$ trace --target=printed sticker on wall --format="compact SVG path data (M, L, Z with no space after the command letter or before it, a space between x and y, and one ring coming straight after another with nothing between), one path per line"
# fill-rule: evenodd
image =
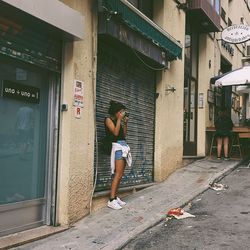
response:
M80 119L81 117L81 107L77 106L78 107L74 107L75 111L75 118Z
M83 81L78 80L74 80L74 84L73 97L73 105L77 107L84 107L84 96Z
M204 107L204 93L199 93L199 101L198 105L199 109L203 109Z

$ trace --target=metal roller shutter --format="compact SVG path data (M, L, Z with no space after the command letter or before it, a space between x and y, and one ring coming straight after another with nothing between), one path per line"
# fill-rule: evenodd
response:
M126 167L124 176L119 187L139 185L153 182L154 143L155 106L155 75L153 71L145 67L134 55L131 50L126 51L108 48L107 46L100 46L98 57L97 90L96 98L97 120L97 135L98 143L105 134L104 123L105 116L108 116L108 109L110 100L120 101L127 107L130 113L128 128L127 141L131 148L133 163L131 168ZM99 149L98 162L96 191L106 190L110 188L111 183L110 170L110 157L102 154Z

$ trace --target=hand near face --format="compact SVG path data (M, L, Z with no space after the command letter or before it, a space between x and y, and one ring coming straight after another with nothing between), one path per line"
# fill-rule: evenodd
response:
M118 114L118 119L121 120L124 118L124 112L123 111L119 111Z

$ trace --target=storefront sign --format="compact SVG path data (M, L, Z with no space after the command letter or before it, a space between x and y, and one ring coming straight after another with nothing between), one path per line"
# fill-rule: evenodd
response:
M39 103L40 97L40 90L37 88L30 86L8 81L3 81L3 97L14 99L31 103Z
M84 97L83 82L78 80L75 80L74 83L73 105L79 107L83 107L84 105Z
M222 47L225 48L226 52L227 50L228 52L231 56L234 56L234 50L233 45L229 44L229 43L222 40L221 43Z
M221 36L222 40L226 42L236 44L243 43L249 40L250 40L250 26L244 25L232 25L234 26L230 26L223 30Z

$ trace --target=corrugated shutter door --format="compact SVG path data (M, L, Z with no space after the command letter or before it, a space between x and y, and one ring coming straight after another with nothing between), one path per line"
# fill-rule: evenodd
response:
M154 72L148 69L131 54L117 50L102 47L99 51L98 58L97 91L97 134L98 142L105 136L104 121L105 116L108 116L108 109L110 100L120 101L127 107L130 113L128 128L127 141L131 149L133 161L132 168L126 167L124 176L119 187L131 186L149 183L153 181L154 130L155 108L155 77ZM111 184L110 167L110 157L102 154L99 149L98 158L98 170L96 191L109 189Z

